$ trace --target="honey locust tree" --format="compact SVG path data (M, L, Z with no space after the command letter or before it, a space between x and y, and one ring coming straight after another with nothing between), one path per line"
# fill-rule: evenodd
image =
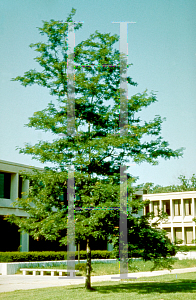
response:
M179 157L182 153L182 149L174 150L170 149L168 144L161 136L162 117L158 116L147 122L138 117L138 112L157 101L155 94L146 91L137 94L128 99L128 134L121 137L119 133L120 75L120 53L113 45L119 40L119 36L108 33L101 34L97 31L88 38L75 46L75 123L76 133L72 136L68 135L67 120L67 97L68 93L67 78L67 61L68 57L66 36L68 31L68 23L52 20L43 22L43 26L39 28L40 34L45 36L47 41L29 45L38 53L35 59L41 69L37 70L32 69L13 79L20 82L24 86L38 85L47 88L54 100L44 109L36 112L29 119L28 127L52 133L53 137L52 141L39 140L35 145L26 144L24 148L20 148L20 153L31 155L35 159L45 164L52 163L54 167L45 167L42 173L35 170L22 176L30 180L30 188L27 196L16 200L16 204L28 212L30 218L22 219L12 216L12 221L35 238L43 237L52 240L59 239L62 244L67 244L66 230L67 226L67 202L66 195L68 167L74 164L76 193L75 206L95 209L76 211L75 222L75 232L76 242L101 238L104 239L117 237L115 229L119 223L119 212L109 208L119 206L120 165L127 164L130 160L136 163L146 162L157 165L159 156L167 159ZM129 206L135 201L134 205L139 209L143 205L131 197L134 191L132 186L133 180L132 175L128 174ZM75 13L73 8L66 21L71 22ZM90 289L90 268L85 286ZM132 87L137 85L127 76L128 85ZM82 25L77 23L74 30L78 31Z

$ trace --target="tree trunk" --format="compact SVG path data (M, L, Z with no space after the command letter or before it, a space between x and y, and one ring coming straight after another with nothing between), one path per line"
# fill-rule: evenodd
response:
M86 289L91 289L91 279L90 275L91 269L91 252L89 244L89 239L87 239L87 244L86 248L87 256L86 271L86 278L85 285Z

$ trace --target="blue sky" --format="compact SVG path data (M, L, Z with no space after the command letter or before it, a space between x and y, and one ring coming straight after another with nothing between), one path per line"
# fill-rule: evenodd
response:
M189 177L196 172L196 83L196 1L192 0L123 0L119 1L115 0L109 1L76 0L70 1L64 0L0 0L0 142L0 159L31 165L42 166L41 164L27 155L19 154L16 150L16 146L22 147L27 142L34 144L40 139L45 139L45 134L23 126L34 113L45 108L48 102L52 99L47 90L43 88L34 86L25 88L17 82L11 82L10 79L19 75L23 75L25 71L38 66L33 59L35 55L34 51L29 48L29 44L43 40L36 27L42 27L42 20L65 20L72 7L77 9L75 21L84 21L83 27L76 34L76 43L88 38L90 34L97 30L103 33L109 32L119 34L119 25L111 22L124 21L133 21L137 24L128 24L128 45L129 63L134 63L128 73L139 86L129 88L129 96L146 89L156 91L158 102L145 110L140 115L145 119L150 121L156 114L167 118L162 127L162 136L168 141L173 149L186 147L183 158L167 160L159 159L159 166L151 166L145 163L138 165L130 165L130 173L139 177L138 183L145 182L152 182L162 185L176 184L178 176L182 174Z

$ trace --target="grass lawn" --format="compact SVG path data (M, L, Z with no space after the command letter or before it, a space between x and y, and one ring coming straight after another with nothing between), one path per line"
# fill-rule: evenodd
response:
M115 263L93 263L92 266L93 270L91 274L92 276L107 275L118 274L119 272L119 263L117 262ZM132 267L129 271L130 273L139 271L140 272L148 271L152 268L153 264L151 261L143 262L145 261L135 261L132 263ZM176 269L181 268L185 268L196 267L196 259L188 259L184 260L174 260L173 268ZM62 265L57 267L60 269L61 268L67 269L66 265ZM79 275L83 275L85 274L81 272L77 274ZM19 270L18 274L22 274L21 270L20 272ZM46 267L49 268L51 267Z
M118 274L119 272L119 262L111 264L97 263L92 264L92 266L93 270L92 275L103 275ZM129 268L129 271L130 273L135 272L141 272L150 271L153 266L153 262L149 261L146 262L142 261L135 261L131 264L131 268ZM184 260L174 260L174 264L172 265L174 269L187 268L196 267L196 259L188 259Z
M62 300L66 299L81 300L85 299L86 300L102 299L115 300L121 299L146 300L196 300L196 273L186 273L184 274L178 274L177 280L175 275L165 275L147 278L141 278L137 280L133 280L116 282L104 282L91 284L94 290L90 291L86 291L83 285L77 285L70 286L30 290L24 290L0 294L0 300L5 300L9 299L16 300L26 300L30 299L43 300Z

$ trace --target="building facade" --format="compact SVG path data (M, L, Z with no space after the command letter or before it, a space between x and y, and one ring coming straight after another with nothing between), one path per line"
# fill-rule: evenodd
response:
M46 239L35 240L30 236L26 233L20 233L18 227L14 224L12 224L5 219L6 215L11 215L13 214L22 218L27 218L28 214L24 211L22 209L13 207L13 202L19 197L24 197L23 192L27 192L29 188L29 184L28 180L23 180L20 175L20 171L30 171L32 167L26 165L0 160L0 251L19 251L23 252L28 251L66 251L68 247L64 246L60 246L58 240L54 241L44 240ZM90 248L93 250L104 250L108 249L111 250L111 245L106 242L108 241L98 240L99 241L94 241ZM86 250L86 240L80 246L81 250ZM36 169L42 170L40 167Z
M157 220L158 211L162 210L167 213L168 219L160 223L159 228L166 230L168 238L174 243L176 242L180 244L195 245L196 234L195 231L195 223L192 218L196 218L196 191L188 191L184 192L161 193L157 194L143 194L143 200L150 200L150 204L144 209L144 214L149 212L153 212L155 216L152 222Z
M13 214L18 216L22 218L27 218L28 214L20 208L16 208L12 205L16 198L21 197L25 197L22 192L27 192L29 188L29 180L23 180L20 175L20 171L30 171L32 167L25 165L6 161L0 160L0 251L19 251L23 252L28 251L66 251L66 246L60 246L58 240L54 241L45 240L45 239L34 240L29 234L25 233L20 233L18 227L14 224L12 224L5 219L6 216ZM37 168L39 171L44 170L40 168Z
M27 233L19 233L17 226L6 221L5 218L8 215L14 214L23 218L29 217L22 209L13 207L12 205L16 198L24 196L22 193L28 191L29 185L28 180L23 180L20 175L20 171L30 171L31 167L26 165L0 160L0 251L23 251L60 250L66 250L59 246L58 241L51 242L46 240L38 241L33 240ZM196 191L153 194L144 194L140 191L135 194L139 198L143 198L143 200L150 200L150 204L144 209L144 212L139 212L139 216L143 213L153 212L155 216L152 222L156 221L158 213L161 209L168 214L168 219L163 221L159 225L159 227L167 231L167 235L171 241L189 245L195 245L196 234L195 231L195 223L192 218L196 218ZM113 247L106 242L103 247L109 250ZM99 241L94 244L96 250L98 246L98 242L100 248L100 241Z
M15 251L19 250L23 252L29 250L29 238L28 234L24 233L19 233L17 226L12 224L5 220L5 216L9 215L14 214L22 218L27 217L27 213L22 210L23 209L13 207L12 204L17 197L22 197L22 193L28 191L29 185L28 180L22 180L22 178L18 173L23 170L28 171L30 170L30 167L21 164L0 160L0 251Z

